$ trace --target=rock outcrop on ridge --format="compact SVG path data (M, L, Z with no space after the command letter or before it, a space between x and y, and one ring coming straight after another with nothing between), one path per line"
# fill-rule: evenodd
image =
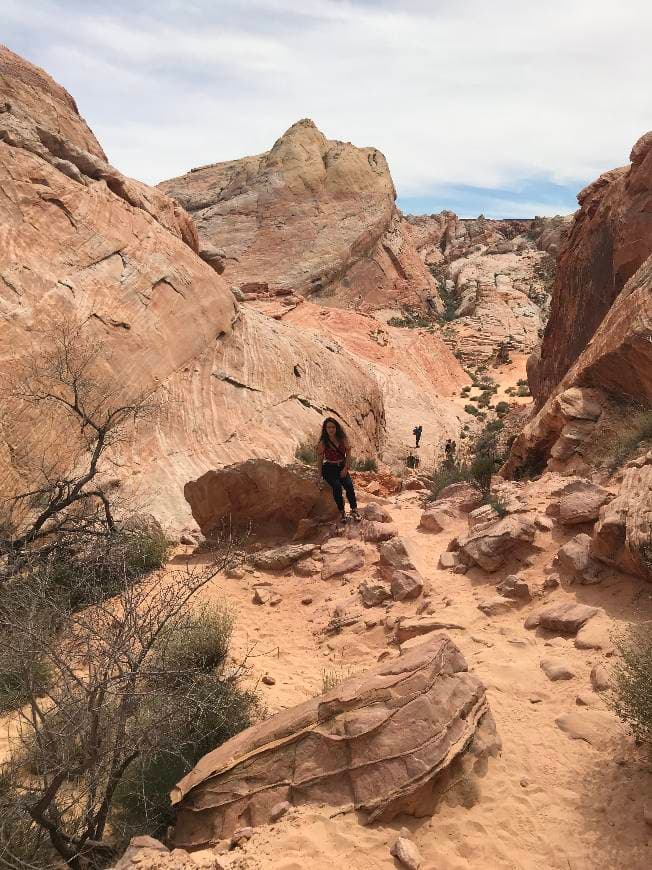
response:
M540 353L533 358L528 369L531 390L540 407L585 349L615 301L652 251L652 131L637 140L630 155L631 164L605 173L577 195L580 205L560 255L549 323L544 336Z
M173 791L171 797L176 810L175 845L188 850L203 849L228 836L244 824L256 826L270 822L274 807L284 800L296 805L315 803L352 807L364 813L367 823L379 819L390 820L401 812L419 816L431 814L443 792L463 773L470 777L474 760L496 752L499 744L483 686L479 679L468 673L464 658L448 637L439 635L394 660L386 662L361 675L351 677L323 695L281 713L242 732L204 757Z
M162 182L158 188L173 197L194 217L201 240L223 252L224 277L245 293L263 290L290 291L340 305L370 304L374 306L395 308L401 304L426 310L426 297L436 297L435 283L417 253L394 202L396 194L385 157L375 148L357 148L349 143L327 140L311 120L303 119L283 134L268 152L256 156L200 167L182 176Z

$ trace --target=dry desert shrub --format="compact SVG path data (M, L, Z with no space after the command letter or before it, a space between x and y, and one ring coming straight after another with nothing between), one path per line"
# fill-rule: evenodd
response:
M621 634L615 641L619 657L613 671L614 686L611 696L612 707L619 717L627 724L638 741L645 743L652 750L652 624L649 623L637 626L632 626Z

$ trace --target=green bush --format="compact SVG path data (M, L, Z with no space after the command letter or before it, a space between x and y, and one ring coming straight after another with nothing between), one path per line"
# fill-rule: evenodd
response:
M619 657L613 669L613 687L610 699L611 706L619 717L629 726L636 739L652 747L652 635L649 624L640 626L633 626L616 638L616 646Z
M510 410L510 405L506 401L502 401L497 403L496 408L495 407L496 412L499 416L503 416L507 414Z
M317 454L315 446L307 442L303 442L296 447L295 454L295 458L307 465L313 466L317 466Z
M526 379L521 379L517 380L517 386L528 386L528 380Z
M378 468L377 461L372 458L365 458L367 459L354 460L351 464L351 468L356 471L367 472L377 472Z
M11 656L9 649L6 655L0 654L0 713L19 708L31 697L31 686L39 696L44 695L52 679L52 674L47 662L44 658L33 658L27 673L22 666L22 661ZM3 642L7 643L6 637Z
M445 462L431 473L430 480L431 498L436 498L442 490L453 483L464 482L470 482L472 478L471 470L469 465L458 461L454 463L449 463Z
M636 451L652 442L652 409L629 405L621 409L609 427L592 445L591 454L587 453L587 457L605 463L609 469L613 471L623 465L631 456Z
M519 386L516 395L520 397L524 397L532 395L531 394L529 388L526 386Z
M98 539L86 540L77 536L60 536L56 547L39 568L40 575L52 589L75 610L107 599L118 593L123 585L125 577L133 582L165 565L169 554L170 543L157 522L149 518L135 518L130 521L129 527Z
M474 405L468 404L464 406L464 408L465 412L469 414L474 416L478 416L479 412L477 408Z
M229 674L227 664L233 626L233 615L227 608L215 607L190 617L180 626L162 636L155 652L151 667L152 696L145 714L150 716L154 728L166 706L173 702L177 693L183 701L183 715L175 732L169 733L166 743L156 754L140 756L130 767L115 793L110 825L122 847L137 833L161 837L173 820L173 811L169 801L169 791L204 755L249 726L260 712L259 700L254 692L242 688L238 679Z
M507 506L505 500L500 496L489 494L485 498L483 503L492 507L495 513L501 518L507 515Z

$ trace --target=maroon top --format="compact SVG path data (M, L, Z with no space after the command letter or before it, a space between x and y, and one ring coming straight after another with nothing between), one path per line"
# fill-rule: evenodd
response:
M324 460L328 462L342 462L346 460L346 454L345 450L342 446L338 446L329 441L329 444L324 447Z

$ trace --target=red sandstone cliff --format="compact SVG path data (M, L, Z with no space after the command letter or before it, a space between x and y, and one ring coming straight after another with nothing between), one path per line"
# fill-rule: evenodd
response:
M540 354L532 358L528 369L531 388L539 405L543 403L586 347L625 285L652 251L652 131L639 139L630 155L631 165L604 173L577 196L580 206L560 254L549 322L543 338Z

